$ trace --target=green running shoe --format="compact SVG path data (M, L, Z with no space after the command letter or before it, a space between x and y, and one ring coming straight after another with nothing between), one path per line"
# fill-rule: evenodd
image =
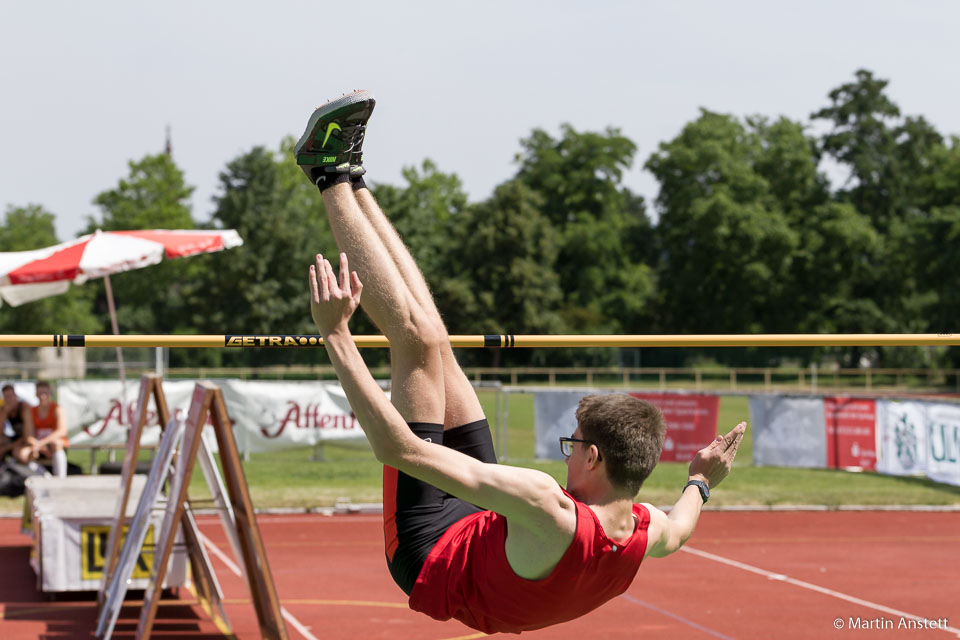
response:
M354 177L362 175L365 171L362 166L362 146L367 122L375 106L375 98L371 92L362 89L326 103L315 110L309 120L305 131L295 146L294 151L297 163L313 182L323 179L330 173L348 173Z

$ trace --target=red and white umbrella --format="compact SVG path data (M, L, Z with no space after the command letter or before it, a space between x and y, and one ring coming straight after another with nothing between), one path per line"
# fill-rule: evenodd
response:
M105 231L99 230L78 239L38 250L15 252L0 252L0 299L13 306L66 292L71 282L79 285L91 278L104 277L113 333L118 334L115 309L109 277L110 275L159 263L164 258L175 258L220 251L242 245L243 241L235 230L161 230ZM122 378L124 378L122 359L118 348Z
M102 277L159 263L164 257L175 258L218 251L242 245L242 240L235 230L177 230L99 231L74 240L43 249L31 251L0 253L0 297L15 306L29 300L64 292L71 282L81 284L90 278Z

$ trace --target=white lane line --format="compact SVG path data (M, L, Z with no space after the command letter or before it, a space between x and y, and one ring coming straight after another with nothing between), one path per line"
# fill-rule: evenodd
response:
M318 640L309 630L308 628L301 623L283 607L281 607L281 613L285 620L293 626L302 636L308 640Z
M627 594L621 594L620 597L639 605L671 618L721 640L734 640L733 638L703 626L693 621L634 597Z
M201 540L211 553L217 557L237 576L242 578L243 574L239 566L230 558L225 554L201 532L198 532ZM319 640L310 632L311 631L285 609L281 605L281 614L284 619L299 632L302 636L308 640Z
M750 565L714 554L685 546L680 550L688 553L734 567L775 580L783 582L814 591L859 605L896 616L920 622L921 621L936 620L908 613L827 588L777 573L772 572ZM941 629L960 637L960 629L944 625Z
M208 538L201 532L198 532L200 539L207 547L210 552L217 557L236 575L242 578L243 574L239 566L233 562L233 560L222 551Z

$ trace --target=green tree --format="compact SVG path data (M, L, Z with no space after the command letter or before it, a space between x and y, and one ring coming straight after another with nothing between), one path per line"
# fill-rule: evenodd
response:
M438 304L452 333L502 334L507 333L558 333L565 329L560 313L563 293L556 269L559 235L540 210L543 198L519 181L510 181L498 187L491 198L470 207L456 218L448 244L452 249L445 254L443 268L450 275L438 282L435 289ZM501 364L501 350L494 350L493 366ZM475 353L471 355L474 360L480 359Z
M929 309L929 324L925 329L930 331L953 333L957 332L957 318L960 318L960 255L954 248L960 240L960 204L934 208L928 218L918 225L913 252L916 258L920 283L935 294Z
M186 184L183 173L168 154L155 154L128 163L128 175L120 179L115 187L101 192L93 201L99 209L99 218L89 217L86 232L149 229L191 229L196 226L191 216L190 198L194 188ZM184 326L183 283L194 277L204 266L201 257L182 260L164 260L159 264L113 276L110 280L113 291L120 333L166 334L179 332ZM95 289L97 306L103 317L102 332L111 332L103 281L89 284Z
M82 334L94 331L98 324L91 312L90 289L79 286L72 286L69 291L63 294L27 303L18 307L4 305L0 310L0 332L15 334L60 333L73 333ZM43 248L58 243L54 227L55 216L39 205L32 204L24 207L8 206L3 217L3 223L0 227L0 251L24 251Z
M571 125L563 125L559 139L537 128L521 144L521 151L517 157L519 168L516 178L543 198L540 210L559 234L559 251L556 267L564 292L563 316L565 324L573 331L588 333L640 333L649 325L647 302L653 297L653 281L649 263L654 253L653 235L642 198L622 185L623 174L632 166L636 145L613 127L601 133L576 131Z
M800 313L794 331L801 332L844 333L881 332L890 331L890 318L868 294L859 288L871 281L873 269L882 246L882 239L868 218L846 203L827 203L813 208L804 215L803 225L798 223L799 241L793 255L792 281L791 294L795 296Z
M751 160L754 171L767 182L767 196L787 215L792 225L803 224L807 212L814 207L825 204L830 200L829 181L819 168L821 158L816 139L808 135L803 124L781 117L771 122L768 118L757 116L746 117L747 130L755 136L760 149Z
M927 324L931 304L935 304L936 294L918 282L920 255L913 249L922 243L922 230L931 220L931 208L936 192L931 181L947 157L942 136L921 116L901 117L900 109L885 92L889 82L874 76L872 72L861 69L856 72L854 81L844 84L829 93L830 105L812 114L813 119L826 121L832 128L821 139L822 150L850 171L850 179L836 194L837 201L850 203L869 220L879 235L879 241L869 258L869 268L863 269L851 285L852 298L848 306L860 308L859 325L851 328L856 331L922 331ZM916 349L871 349L872 356L889 365L926 365L928 351ZM851 349L849 358L853 364L859 360L860 349Z
M861 69L855 72L855 80L834 89L828 94L832 104L812 114L813 120L824 120L833 127L822 138L821 144L824 152L851 171L848 186L839 192L883 229L890 222L899 203L898 180L895 153L897 143L895 129L901 110L884 92L890 81L873 77L872 71Z
M3 232L0 236L0 251L6 252L15 251L24 251L38 249L53 245L58 243L54 226L55 215L47 211L40 205L30 204L23 207L7 206L3 220Z
M924 317L928 322L919 331L941 333L956 333L960 309L960 254L954 249L960 242L960 137L953 136L949 145L939 150L939 158L921 186L924 195L923 206L928 214L912 221L909 251L919 289L927 293ZM951 348L949 352L949 362L954 367L960 367L960 348Z
M119 180L117 186L96 196L94 202L100 209L100 219L88 218L88 233L98 228L106 230L167 229L187 229L195 227L188 202L195 188L186 184L184 175L170 155L156 153L128 163L129 174Z
M306 287L307 269L317 251L333 254L335 245L330 235L321 236L325 222L318 192L304 178L287 153L277 154L263 147L256 147L231 161L219 176L220 192L215 198L216 206L212 221L219 227L236 229L245 242L241 247L207 256L210 264L189 287L189 316L192 326L200 333L249 334L314 333ZM318 357L312 352L253 349L218 355L223 361L255 365L273 362L312 361Z
M456 253L461 247L452 246L449 234L452 221L467 208L467 196L458 175L442 173L430 159L423 161L419 169L411 167L404 168L402 174L406 184L401 186L378 183L373 185L372 190L382 209L388 216L407 246L431 287L436 287L449 276L444 258L451 252Z
M945 144L932 150L936 157L932 163L932 167L920 176L917 192L922 195L921 206L926 209L931 209L937 207L960 206L960 136L952 136L949 145Z
M678 333L740 333L775 332L788 328L797 311L790 301L789 275L798 238L785 213L783 204L796 206L812 197L803 190L804 183L817 185L816 176L801 179L798 187L782 172L772 175L777 158L796 153L796 136L787 136L784 125L769 127L760 119L748 127L733 117L703 110L699 119L688 124L674 140L662 144L645 165L661 182L657 202L660 215L658 229L663 251L658 275L663 328ZM789 139L793 145L776 145L780 139ZM763 133L775 132L764 140ZM767 171L770 181L760 173Z
M883 243L871 220L847 202L835 202L829 190L829 182L818 168L821 157L818 141L807 135L803 124L781 117L771 124L766 118L747 117L748 128L757 136L762 150L753 163L754 169L767 183L772 205L785 213L790 228L799 235L792 255L785 296L790 302L786 307L793 310L779 330L799 332L838 332L887 331L890 326L889 318L863 286L871 281ZM807 359L818 352L806 349L780 351Z

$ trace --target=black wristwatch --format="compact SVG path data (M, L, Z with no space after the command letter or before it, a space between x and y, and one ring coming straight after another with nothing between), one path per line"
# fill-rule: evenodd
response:
M692 485L697 487L700 493L700 494L704 504L709 500L710 493L708 485L704 482L699 480L689 480L684 487L684 492L687 487Z

